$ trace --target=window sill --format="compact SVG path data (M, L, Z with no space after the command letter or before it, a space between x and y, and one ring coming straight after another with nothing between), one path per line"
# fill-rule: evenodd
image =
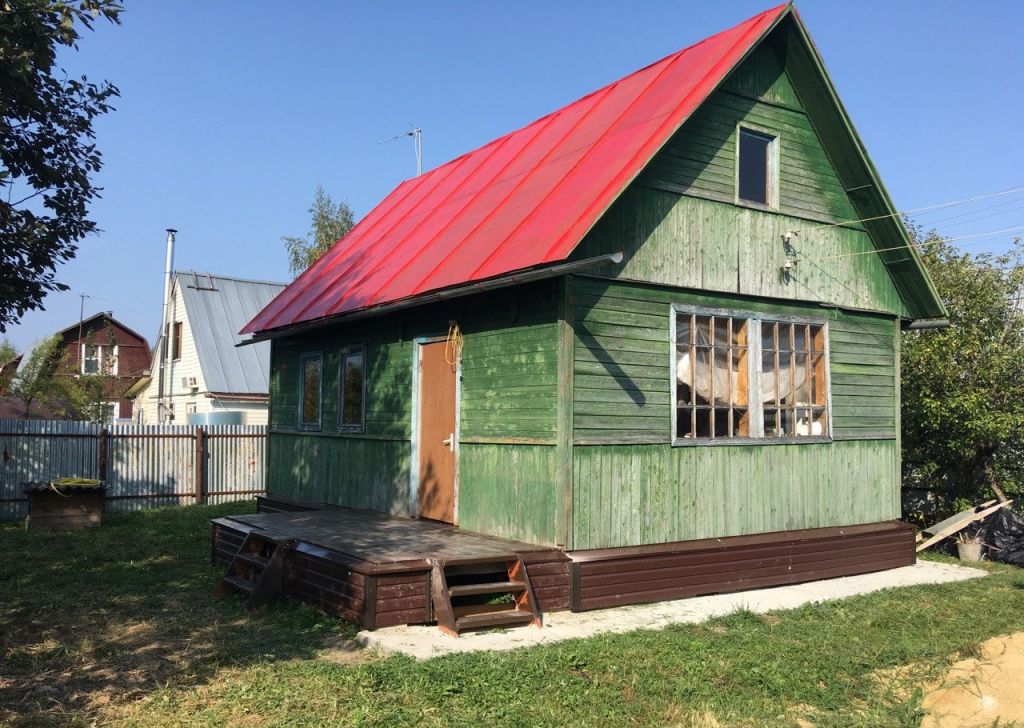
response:
M712 439L708 438L676 438L672 443L672 447L723 446L787 445L821 444L834 442L831 436L809 436L793 437L766 437L762 438L742 437Z
M770 212L777 213L781 211L778 204L764 204L742 199L738 197L734 199L734 204L738 206L764 212Z

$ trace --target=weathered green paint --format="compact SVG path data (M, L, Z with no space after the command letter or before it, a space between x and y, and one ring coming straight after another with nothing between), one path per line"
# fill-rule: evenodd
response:
M269 437L269 492L300 500L371 509L406 515L409 505L409 471L411 450L409 442L301 433L272 432Z
M270 390L272 400L269 485L272 493L350 506L380 508L415 516L415 503L411 502L411 470L414 358L417 339L446 336L450 321L458 322L463 335L460 423L461 442L491 441L493 448L480 450L502 463L502 446L518 452L511 443L526 441L555 444L558 347L556 282L548 282L510 291L497 292L362 322L340 325L275 341L272 351ZM337 420L340 367L339 350L357 344L366 344L367 387L365 432L360 434L340 434ZM324 351L324 400L321 432L309 435L297 434L299 356L310 350ZM470 521L478 520L476 487L490 493L492 483L479 484L460 459L460 504L465 504ZM480 460L477 456L467 467L479 469Z
M573 279L576 343L574 351L574 431L577 441L644 439L651 442L669 442L671 427L671 377L670 310L673 303L749 312L826 318L828 324L833 408L834 438L895 438L895 346L892 317L811 306L686 291L657 286L581 277Z
M895 474L898 451L895 440L839 441L824 445L783 445L752 447L672 447L668 445L577 446L574 450L575 487L574 492L574 549L602 548L883 521L900 517L899 489Z
M818 226L854 219L859 216L771 47L763 45L725 82L665 146L573 252L577 259L623 250L624 263L600 272L620 278L714 291L789 300L825 302L845 307L878 310L909 317L911 313L876 247L881 247L861 225ZM740 123L779 133L779 206L777 211L736 204L736 134ZM780 274L787 257L782 236L795 229L804 231L791 239L800 260L788 282Z
M555 545L558 541L562 496L559 486L559 470L558 449L553 445L513 445L461 444L460 452L459 526L466 529L539 544Z
M909 235L845 109L812 42L802 25L790 15L766 40L785 69L788 77L810 119L842 185L846 189L860 219L879 249L878 256L883 259L913 318L945 317L946 311L917 251L911 244Z

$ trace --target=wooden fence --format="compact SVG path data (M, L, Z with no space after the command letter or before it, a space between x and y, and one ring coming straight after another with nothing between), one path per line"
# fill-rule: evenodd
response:
M102 479L107 487L107 511L130 511L165 505L223 502L261 494L265 491L266 426L247 426L99 425L83 422L16 420L0 419L0 520L15 520L27 513L23 484L63 477L81 477Z

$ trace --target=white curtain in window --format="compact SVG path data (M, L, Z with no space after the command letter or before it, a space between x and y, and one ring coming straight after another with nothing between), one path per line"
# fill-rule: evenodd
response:
M721 349L714 350L714 372L710 364L711 358L707 349L696 349L696 367L694 367L691 355L691 350L687 347L679 347L677 351L677 380L680 385L692 385L699 397L705 401L728 405L730 388L729 366L727 350ZM775 371L766 371L755 374L755 380L758 385L761 401L765 403L775 403L790 396L793 390L793 380L790 356L780 356L778 375L778 396L776 396L776 378ZM740 377L746 374L740 372L738 357L734 357L731 382L733 393L740 388ZM734 393L733 401L737 399Z

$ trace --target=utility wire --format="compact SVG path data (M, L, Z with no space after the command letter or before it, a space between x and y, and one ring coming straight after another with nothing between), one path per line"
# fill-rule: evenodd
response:
M945 242L953 242L965 240L975 240L975 244L983 241L974 239L993 237L1006 233L1024 230L1024 224L1016 226L974 234L952 237L941 237L935 240L913 243L922 248ZM877 248L869 250L825 256L800 258L801 260L812 261L832 260L862 255L869 255L883 252L908 249L906 245L901 245L885 248Z
M847 225L854 223L873 221L950 207L954 206L1024 191L1024 185L1000 191L983 194L968 198L902 211L858 219L845 220L834 223L822 224L792 231L798 234L815 230Z

